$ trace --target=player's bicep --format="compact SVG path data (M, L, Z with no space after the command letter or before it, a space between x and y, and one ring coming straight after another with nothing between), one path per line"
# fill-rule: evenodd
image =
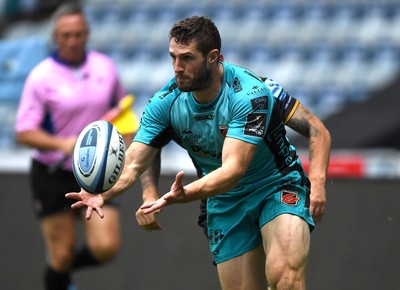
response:
M314 116L305 106L300 103L290 119L286 124L289 127L295 131L306 137L310 137L310 132L312 128L312 120Z
M226 169L234 177L240 178L244 175L252 160L257 147L257 145L246 142L238 139L226 137L225 139L222 154L222 167Z

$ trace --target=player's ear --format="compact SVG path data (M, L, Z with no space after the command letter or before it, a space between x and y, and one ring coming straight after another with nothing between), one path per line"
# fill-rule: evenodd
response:
M220 53L218 49L215 49L211 50L208 54L208 59L210 64L216 62L218 62L219 61Z

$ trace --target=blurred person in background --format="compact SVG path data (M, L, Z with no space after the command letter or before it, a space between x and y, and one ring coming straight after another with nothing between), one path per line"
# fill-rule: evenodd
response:
M322 220L325 211L327 199L325 185L330 156L331 138L329 132L321 120L311 112L298 100L285 91L283 87L275 81L269 78L262 78L265 83L278 104L280 115L283 123L287 126L308 139L308 146L309 168L308 177L311 183L310 202L310 211L315 222L318 223ZM149 203L155 201L159 198L158 181L160 175L161 161L161 152L156 156L152 165L140 176L143 193L143 203ZM144 229L149 231L162 229L156 218L156 213L145 214L139 209L136 213L136 218L139 225ZM206 200L202 199L200 203L200 213L198 219L198 224L204 229L204 233L208 238L206 204ZM169 136L179 145L182 146L182 142L173 131ZM192 158L199 179L204 174ZM224 56L221 53L221 62Z
M26 79L17 114L16 131L17 142L33 148L30 174L34 210L39 220L47 252L47 263L44 280L45 290L58 290L75 289L71 275L78 268L103 264L115 258L120 248L120 221L117 201L107 203L104 209L108 216L103 220L97 219L87 220L71 208L72 202L64 197L66 191L80 190L72 171L71 155L78 135L85 126L92 122L100 119L123 99L125 95L115 65L110 58L98 52L86 49L89 33L89 27L80 5L71 2L61 5L53 14L53 38L56 48L54 52L35 67ZM78 250L76 243L76 217L82 218L86 237L85 244ZM124 135L126 144L130 143L136 130L134 127L131 134Z

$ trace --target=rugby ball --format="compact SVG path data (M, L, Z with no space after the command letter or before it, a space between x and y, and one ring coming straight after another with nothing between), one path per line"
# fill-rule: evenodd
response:
M73 172L76 180L81 187L88 192L93 194L102 193L111 188L118 180L122 172L125 160L125 144L122 136L113 124L103 120L99 120L91 123L84 128L79 135L73 151Z

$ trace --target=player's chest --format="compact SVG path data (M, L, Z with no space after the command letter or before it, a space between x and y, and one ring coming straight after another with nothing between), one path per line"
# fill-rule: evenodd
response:
M181 109L171 112L172 127L179 137L186 148L191 148L195 150L201 150L197 148L208 148L213 147L217 148L222 146L230 120L230 114L226 111L219 108L211 108L207 110L196 110L180 108Z

